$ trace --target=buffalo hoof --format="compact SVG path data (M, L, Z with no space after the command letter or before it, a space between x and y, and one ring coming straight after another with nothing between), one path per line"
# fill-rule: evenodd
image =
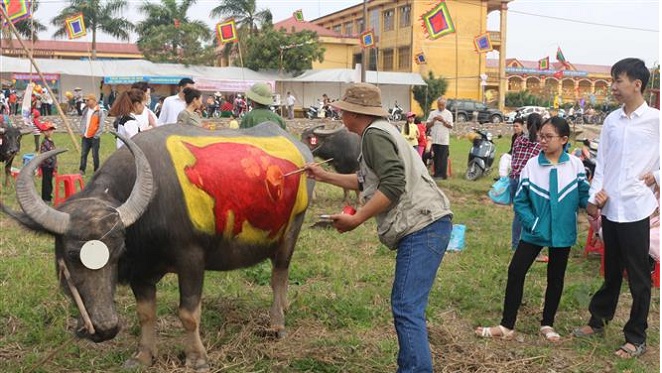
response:
M283 338L287 337L287 333L286 329L278 329L280 330L276 330L276 338L279 339L285 339Z
M126 360L124 364L123 365L123 369L126 370L135 370L146 367L148 367L152 364L147 364L143 362L136 358L132 358L127 360Z
M188 359L187 357L186 363L186 367L192 368L193 369L198 373L205 373L210 371L210 367L206 360L206 359L201 358L195 359Z

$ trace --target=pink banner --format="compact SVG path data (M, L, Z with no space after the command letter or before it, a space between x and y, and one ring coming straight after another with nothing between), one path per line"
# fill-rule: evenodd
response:
M28 74L30 73L15 73L13 74L12 75L12 79L21 80L30 80L37 81L41 80L40 76L36 73ZM44 77L47 81L58 80L60 79L60 75L58 74L43 74Z
M216 80L195 78L195 88L202 91L211 92L219 91L222 92L245 92L249 90L252 85L259 81L253 80ZM275 88L275 81L263 81L272 87L273 92Z

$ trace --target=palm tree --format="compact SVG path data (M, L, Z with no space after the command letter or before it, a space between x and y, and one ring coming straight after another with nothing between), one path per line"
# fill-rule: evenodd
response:
M92 33L92 59L96 59L96 39L97 31L101 31L121 40L129 41L130 37L130 32L134 29L134 25L120 15L125 13L129 3L125 0L109 0L103 2L99 0L69 0L70 4L51 20L52 25L58 27L53 37L63 37L67 35L65 20L71 16L82 13L87 31Z
M191 7L198 0L184 0L179 4L174 0L161 0L161 4L145 2L138 10L148 17L137 24L136 30L139 36L138 40L138 44L141 49L146 48L156 40L160 43L162 40L167 46L164 48L159 46L162 52L174 53L175 57L183 52L182 48L196 48L190 43L198 43L202 41L206 41L210 38L211 32L207 25L202 21L190 19L187 14ZM171 61L171 58L167 58L166 61Z
M42 32L47 30L46 26L44 25L37 19L34 16L39 7L39 0L33 0L31 3L31 15L30 17L17 22L14 25L18 32L19 36L23 38L23 39L36 40L38 39L38 33ZM2 39L11 40L14 36L11 32L9 27L3 27L2 30Z
M251 37L259 28L259 26L271 25L272 21L272 15L269 9L257 10L256 7L256 0L221 0L221 4L211 10L210 15L211 18L218 17L235 18L234 19L239 29L248 29L248 33Z

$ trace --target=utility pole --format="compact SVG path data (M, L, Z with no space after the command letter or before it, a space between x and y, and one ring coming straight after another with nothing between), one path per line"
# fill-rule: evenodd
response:
M362 55L361 78L361 82L366 82L366 72L368 61L368 55L366 51L366 48L362 48ZM367 0L363 0L363 30L359 30L360 34L361 33L366 30L367 30Z

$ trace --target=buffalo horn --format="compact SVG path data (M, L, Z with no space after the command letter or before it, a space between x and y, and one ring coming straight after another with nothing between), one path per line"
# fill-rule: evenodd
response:
M68 213L61 212L51 207L43 201L37 192L34 183L33 178L36 168L46 159L66 151L66 149L56 149L39 155L33 159L25 166L22 169L17 180L16 187L17 198L20 205L24 212L36 223L40 225L46 230L59 235L64 234L68 228L70 218Z
M125 228L134 223L144 212L147 208L153 197L154 193L154 181L150 165L146 157L140 148L131 140L111 130L111 133L125 143L129 150L133 155L135 159L136 169L136 180L131 193L127 200L121 206L117 208L120 218Z

